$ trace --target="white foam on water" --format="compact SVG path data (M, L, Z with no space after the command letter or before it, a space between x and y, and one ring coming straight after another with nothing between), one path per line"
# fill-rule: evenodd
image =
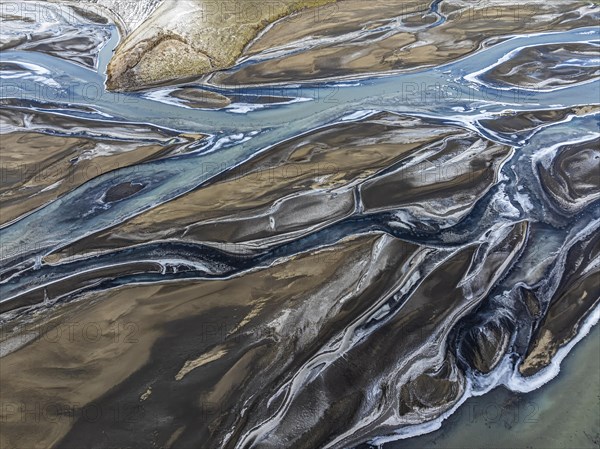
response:
M511 354L507 354L495 370L485 376L468 377L465 393L453 407L435 419L418 425L404 427L392 434L375 438L369 442L381 448L384 443L411 438L430 433L440 429L444 421L455 413L469 398L481 396L502 385L515 392L527 393L537 389L548 383L559 374L561 364L577 343L583 339L600 320L600 305L590 315L581 327L579 333L566 345L560 348L554 356L550 365L533 376L527 377L521 376L518 371L518 365L514 365L511 359Z
M556 377L560 372L560 367L562 362L568 355L578 342L582 340L600 320L600 306L598 306L588 317L581 326L577 335L566 345L559 349L548 366L532 376L527 377L521 376L517 368L502 382L506 387L515 392L528 393L541 387Z

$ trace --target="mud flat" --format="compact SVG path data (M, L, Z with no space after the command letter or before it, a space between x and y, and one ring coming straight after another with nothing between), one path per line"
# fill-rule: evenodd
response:
M265 16L254 16L234 36L231 10L220 10L208 21L205 1L129 2L102 0L77 4L36 3L49 16L2 10L1 118L0 253L0 447L14 449L201 447L228 449L342 449L387 443L425 447L438 441L456 447L598 447L597 372L598 330L581 340L600 317L600 189L598 48L598 5L574 1L508 3L503 0L473 3L456 0L416 4L397 1L282 2ZM562 374L551 384L563 359L577 343L585 350L564 362ZM114 48L108 86L125 92L106 91L105 70ZM441 422L447 423L430 437L410 438L435 431ZM575 387L585 390L585 399L573 394ZM144 23L125 26L135 15Z
M187 1L166 1L121 43L108 67L108 88L116 90L136 90L163 84L176 83L231 68L210 78L213 83L235 85L292 82L375 73L411 70L445 63L475 51L486 42L490 43L513 33L533 33L548 29L558 30L594 25L597 20L597 12L590 3L568 1L548 2L538 1L516 4L502 0L475 3L462 1L427 2L376 0L367 3L355 0L314 0L308 1L288 0L262 4L250 1L217 3L201 0Z
M383 445L383 449L458 449L468 447L491 447L505 449L513 448L518 449L539 448L558 449L569 447L590 449L600 447L600 380L597 374L600 369L600 362L597 356L600 349L600 328L595 328L567 357L561 365L561 372L552 382L528 394L517 394L501 387L483 396L472 398L465 402L453 416L444 421L440 429L430 434ZM367 449L368 445L359 448Z

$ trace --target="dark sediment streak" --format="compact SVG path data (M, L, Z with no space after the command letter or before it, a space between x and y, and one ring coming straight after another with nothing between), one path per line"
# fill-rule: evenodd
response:
M394 77L358 82L341 97L351 99L375 91L377 111L356 111L357 105L317 107L292 88L275 91L190 85L128 97L141 103L117 105L133 122L106 114L107 102L75 104L11 97L2 100L2 164L20 171L2 171L2 233L16 238L2 243L0 332L2 394L0 446L13 448L205 447L240 448L348 448L429 431L468 398L502 383L517 392L535 388L553 376L561 359L598 318L600 240L598 106L581 92L597 92L597 70L589 64L597 47L597 33L585 34L554 34L552 38L578 42L545 44L543 34L504 42L517 47L498 64L483 68L468 58L445 68L422 71L422 78L436 81L459 76L461 87L530 95L528 105L503 103L507 98L461 96L455 101L397 114L401 97L384 91L412 78ZM569 12L557 12L565 4L536 4L542 13L525 25L511 20L511 10L498 10L497 20L482 20L482 9L460 1L419 5L391 21L391 4L342 10L334 27L330 17L308 25L303 17L283 35L283 22L275 24L250 45L238 65L212 78L225 84L359 75L374 71L408 71L453 60L478 50L484 58L506 34L586 26L598 16L590 5L571 2ZM14 33L15 59L0 65L3 78L43 84L55 81L35 59L36 52L72 59L78 77L102 60L91 44L106 36L103 20L76 12L88 36L73 47L71 23L58 22L66 36L53 35L42 46L36 26L29 47ZM168 104L174 113L204 118L214 135L197 134L204 122L177 131L145 122L142 108ZM244 158L206 165L196 155L225 153L237 145L246 150ZM37 213L39 227L47 216L57 220L45 227L24 229L23 222ZM270 115L234 115L258 107L272 108ZM290 112L302 125L286 124L293 132L280 132ZM249 130L262 116L270 120L264 129ZM304 117L314 110L326 123ZM245 132L228 133L240 123Z

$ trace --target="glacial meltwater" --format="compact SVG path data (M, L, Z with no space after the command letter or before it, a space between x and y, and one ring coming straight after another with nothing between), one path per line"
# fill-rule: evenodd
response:
M600 306L600 8L596 2L536 2L514 5L502 0L409 2L344 0L323 6L308 18L305 9L270 24L250 42L234 66L213 73L119 91L106 90L106 69L120 41L155 11L160 1L139 1L133 10L117 0L3 2L0 8L1 183L0 188L0 448L141 448L313 448L510 447L548 448L560 426L561 400L569 404L569 382L586 387L578 420L567 424L573 447L600 447L598 348ZM485 427L490 402L505 434L498 436ZM196 1L162 0L183 11ZM476 399L492 398L476 411Z

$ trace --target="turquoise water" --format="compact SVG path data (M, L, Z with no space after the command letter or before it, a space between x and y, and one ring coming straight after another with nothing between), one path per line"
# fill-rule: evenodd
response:
M599 231L600 206L592 201L568 217L550 209L544 183L539 177L536 163L560 147L593 141L600 136L600 115L592 109L566 114L563 118L536 123L531 129L499 130L502 118L519 112L560 110L600 104L600 84L596 76L580 82L566 82L557 87L524 88L495 81L487 74L501 61L511 61L521 49L550 44L599 44L600 30L596 27L509 37L461 59L433 68L408 72L302 84L228 87L188 83L184 87L210 90L234 99L233 104L223 109L194 109L168 95L176 88L159 88L143 93L117 93L105 91L105 67L120 37L112 25L102 27L110 36L101 49L96 70L42 52L9 50L0 53L0 94L6 105L25 111L87 119L91 129L43 129L45 134L89 137L95 123L146 124L179 134L203 134L208 136L187 146L184 153L123 168L99 176L0 228L0 240L24 251L15 258L13 251L2 252L3 279L0 283L1 303L6 303L35 288L43 288L90 270L115 267L111 255L55 265L42 263L42 257L93 234L116 225L211 182L216 177L278 144L336 123L358 121L382 111L424 118L430 123L458 126L477 133L479 137L513 148L507 161L500 167L498 178L463 220L438 234L393 228L398 216L356 211L348 219L297 239L297 251L317 248L344 238L376 229L405 240L444 249L498 243L500 232L522 222L545 225L533 235L523 258L496 283L488 299L498 309L485 312L510 315L518 328L522 317L514 316L509 293L533 277L527 269L540 266L548 257L554 266L547 278L533 284L543 292L542 303L552 297L565 270L564 254ZM389 444L386 449L421 447L580 447L598 440L597 397L589 394L579 403L577 393L597 389L598 328L593 331L563 365L563 373L555 383L536 389L553 378L561 361L573 345L563 348L552 365L534 379L518 376L510 353L489 377L469 374L465 403L449 413L441 430L419 439ZM109 189L125 183L144 186L140 191L114 202L102 201ZM432 432L441 422L436 419L374 442ZM161 274L113 279L111 286L168 280L166 269ZM162 263L160 249L165 242L157 241L157 252L139 247L128 247L128 261L149 253L153 262ZM588 69L598 62L591 56L564 62L571 67ZM294 250L287 247L256 259L269 264L279 254L289 255ZM598 308L587 316L586 328L591 328L600 315ZM274 428L281 418L275 414L263 422ZM259 97L282 97L282 101L260 102ZM516 391L535 390L530 396L509 391L499 384ZM573 409L563 420L561 405ZM555 437L551 431L559 428L568 432ZM592 430L591 436L581 433L578 426ZM190 277L202 277L203 273L191 271ZM491 417L495 411L512 416ZM12 273L16 261L25 263Z
M0 236L7 241L45 251L62 246L86 234L110 227L151 207L182 195L217 175L281 141L366 111L386 111L415 114L442 119L476 129L493 138L478 122L504 110L555 109L589 104L590 98L600 98L600 84L594 81L547 91L520 89L506 89L467 81L467 75L482 71L513 50L530 45L564 42L594 42L600 35L597 27L557 33L547 33L513 38L451 64L418 72L336 84L327 83L295 87L278 87L277 92L293 98L304 98L307 93L318 97L308 101L258 110L242 114L224 111L195 110L151 100L141 94L117 94L104 91L102 74L58 58L39 53L12 51L2 53L2 62L23 65L33 71L34 66L41 75L31 76L30 71L3 81L0 92L4 98L38 101L68 96L67 107L75 105L91 107L103 116L94 118L149 123L181 131L206 133L213 136L209 143L194 153L123 169L95 179L16 223L4 226L0 231ZM94 198L109 185L120 182L140 182L148 186L141 193L108 208L94 207ZM569 136L585 130L589 133L598 132L597 118L585 118L560 125L547 133ZM57 87L48 86L48 80L58 83ZM236 95L242 93L244 89L236 88ZM220 169L207 171L208 165ZM108 48L103 53L104 59L109 55ZM78 219L86 215L85 224ZM107 45L115 45L114 37ZM73 113L64 108L61 113ZM270 93L273 88L264 87Z

